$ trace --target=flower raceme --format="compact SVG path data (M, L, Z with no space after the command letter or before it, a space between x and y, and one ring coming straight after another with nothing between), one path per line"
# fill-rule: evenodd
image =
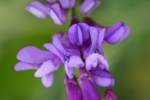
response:
M120 22L116 24L111 27L100 27L92 25L87 24L89 23L83 22L79 22L72 24L69 28L67 34L57 33L54 35L51 43L45 43L44 46L47 50L41 50L33 46L29 46L24 48L20 50L16 58L20 61L17 65L16 63L15 69L16 71L31 70L36 70L35 75L33 75L37 78L41 78L42 82L45 87L51 87L54 79L54 73L59 69L61 65L64 65L65 72L66 74L65 78L65 82L68 100L101 100L101 97L96 89L96 85L97 86L108 88L114 86L115 82L115 80L109 70L109 65L107 60L104 54L103 47L104 43L115 44L119 43L124 40L126 39L129 34L129 29L127 25L121 22ZM79 70L80 74L76 76L75 71L76 69ZM109 93L111 96L110 92L106 92L108 94L106 98L110 98ZM116 100L114 99L107 99L110 100Z
M38 1L35 1L30 4L26 7L26 10L35 16L41 19L46 19L47 17L51 17L51 18L55 24L59 25L63 25L66 21L68 11L74 8L76 4L76 0L58 0L60 1L54 0L47 0L47 3L42 3ZM93 10L95 10L100 4L100 0L83 0L81 3L80 9L83 14L89 16Z
M97 90L97 86L106 88L104 99L107 100L118 100L118 98L114 91L111 89L115 84L115 79L110 72L109 68L109 64L106 57L102 46L106 43L113 45L120 43L125 40L128 36L130 32L129 26L122 22L118 22L110 27L106 27L98 24L88 17L84 17L83 21L79 22L75 14L74 17L75 8L77 4L77 0L47 0L46 4L38 1L34 1L26 7L26 10L35 16L41 19L45 19L51 17L54 23L58 25L62 25L66 22L67 16L69 11L72 11L72 21L69 21L71 25L70 25L65 35L59 32L55 33L50 43L45 43L44 46L46 50L42 50L34 46L29 46L22 48L18 53L16 58L20 61L15 66L15 70L17 71L32 70L36 71L34 75L37 78L41 78L42 84L47 88L51 87L53 83L54 79L54 75L57 70L62 66L64 66L65 74L64 82L67 96L67 100L102 100L102 96L100 96ZM88 16L101 4L101 0L80 0L80 11L84 14L82 15ZM75 73L76 70L80 74Z

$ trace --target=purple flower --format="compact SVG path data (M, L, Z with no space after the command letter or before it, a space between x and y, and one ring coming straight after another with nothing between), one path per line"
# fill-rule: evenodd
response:
M59 57L64 64L65 69L66 73L71 80L74 76L74 68L76 67L80 68L84 66L84 64L81 58L80 57L80 52L74 49L69 48L68 49L64 43L64 41L62 35L59 33L57 33L53 38L52 44L48 43L44 45L45 47L46 48L58 57Z
M83 44L84 43L88 41L89 37L89 31L88 33L89 26L85 23L75 23L77 24L73 24L69 29L68 32L68 36L71 43L78 46L82 46Z
M61 62L60 61L56 56L49 52L45 51L43 51L33 46L30 46L26 47L20 50L18 54L17 55L17 59L20 61L17 65L16 63L15 69L16 71L31 70L36 70L35 77L43 79L42 80L42 82L45 87L50 87L52 85L53 81L53 75L56 70L58 70L59 66Z
M68 99L66 100L83 100L82 97L81 89L80 88L76 80L75 81L75 77L74 79L69 79L66 75L65 79L65 83L67 96Z
M66 19L66 10L65 10L61 7L59 3L55 3L50 5L49 4L50 11L49 9L49 14L53 20L55 24L59 25L63 25L65 23Z
M107 89L105 92L105 99L108 100L118 100L118 98L115 93L112 89Z
M130 30L129 26L123 23L123 22L119 22L115 24L111 27L109 28L107 28L107 34L105 36L105 41L109 43L110 44L117 44L121 42L126 39L127 39L128 36L130 32Z
M67 9L68 8L73 8L75 5L75 0L60 0L60 2L63 8Z
M46 4L45 5L37 1L32 2L31 4L26 7L27 11L28 11L34 15L39 18L44 19L50 16L54 22L55 24L59 25L63 25L65 23L66 19L66 14L67 14L66 10L61 7L59 3L55 3L55 1L51 1L50 3L50 1Z
M92 68L101 67L103 69L107 69L108 71L109 67L108 63L107 61L103 54L103 52L101 48L102 48L103 43L104 39L105 29L101 29L97 27L91 26L89 30L90 34L91 42L91 44L88 49L84 51L84 55L86 59L86 68L87 70L91 70Z
M92 11L96 9L100 4L100 0L84 0L80 7L80 9L84 14L88 16L89 15L90 15Z
M39 18L44 19L48 17L48 8L44 5L41 3L37 1L35 1L33 2L26 7L26 10L32 14Z
M81 72L80 78L79 79L79 83L82 91L83 99L84 100L101 100L101 98L96 88L96 86L92 81L88 75L89 74L84 73L86 72Z

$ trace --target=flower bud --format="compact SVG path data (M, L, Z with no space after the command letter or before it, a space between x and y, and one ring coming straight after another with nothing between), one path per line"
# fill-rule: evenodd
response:
M109 28L108 28L106 33L107 33L105 36L105 41L109 43L110 44L117 44L121 42L127 38L130 32L130 30L129 26L123 23L123 22L119 22L115 24L111 27Z
M96 84L97 85L103 87L110 87L114 85L115 84L115 80L111 74L111 72L110 74L107 70L103 70L99 68L98 70L98 68L96 69L90 72L92 72L93 79Z
M89 16L87 15L90 15L91 12L97 8L100 4L100 0L84 0L80 7L81 13L82 11L85 15Z
M68 8L73 8L75 4L75 0L60 0L60 2L63 8L67 9Z
M33 2L26 7L26 10L35 16L39 18L44 19L48 17L48 8L44 5L41 3L37 1L35 1Z
M59 25L63 25L65 23L66 19L66 11L59 5L61 4L56 3L51 5L50 6L50 11L49 15L50 15L55 24Z

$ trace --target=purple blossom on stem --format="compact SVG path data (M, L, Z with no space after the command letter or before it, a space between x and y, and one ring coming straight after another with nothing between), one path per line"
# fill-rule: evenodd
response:
M15 69L16 71L31 70L36 70L35 77L43 79L42 80L42 82L45 87L50 87L52 85L53 81L53 76L56 70L58 70L59 66L61 62L60 62L59 58L56 57L56 56L49 52L45 51L43 51L33 46L29 46L27 47L26 47L20 50L17 56L17 59L20 61L17 65L16 63Z
M50 16L54 22L55 24L59 25L63 25L65 23L66 19L66 17L67 13L65 9L63 9L59 3L56 3L53 1L50 2L50 0L47 4L43 4L37 1L35 1L33 2L26 7L26 10L32 14L39 18L44 19Z
M26 10L35 16L39 18L44 19L48 17L48 8L43 4L37 1L35 1L33 2L26 7Z
M128 35L129 37L130 30L129 26L122 22L119 22L115 24L111 27L109 28L107 28L107 35L106 33L105 38L106 42L108 42L110 44L117 44L121 42L126 39L127 39Z

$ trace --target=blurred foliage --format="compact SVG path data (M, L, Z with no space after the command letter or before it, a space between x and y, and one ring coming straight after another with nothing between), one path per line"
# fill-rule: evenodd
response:
M67 25L63 26L59 26L54 25L50 19L44 20L40 20L25 11L25 6L33 0L0 0L0 62L0 100L61 100L65 100L65 95L63 81L64 72L63 69L59 70L56 74L55 81L53 87L46 90L42 85L39 79L35 79L33 76L34 71L16 72L14 70L14 66L17 62L16 55L19 49L25 46L30 45L34 45L42 48L43 43L51 41L51 37L55 32L60 31L65 32L67 29ZM150 77L149 79L150 73L150 38L150 12L150 0L102 0L102 5L93 13L91 17L99 23L103 25L109 26L113 24L118 21L123 21L129 24L132 29L132 33L128 40L118 45L114 46L105 45L105 53L110 63L111 70L115 77L117 82L114 88L120 98L119 100L150 100ZM103 89L99 88L100 92Z

